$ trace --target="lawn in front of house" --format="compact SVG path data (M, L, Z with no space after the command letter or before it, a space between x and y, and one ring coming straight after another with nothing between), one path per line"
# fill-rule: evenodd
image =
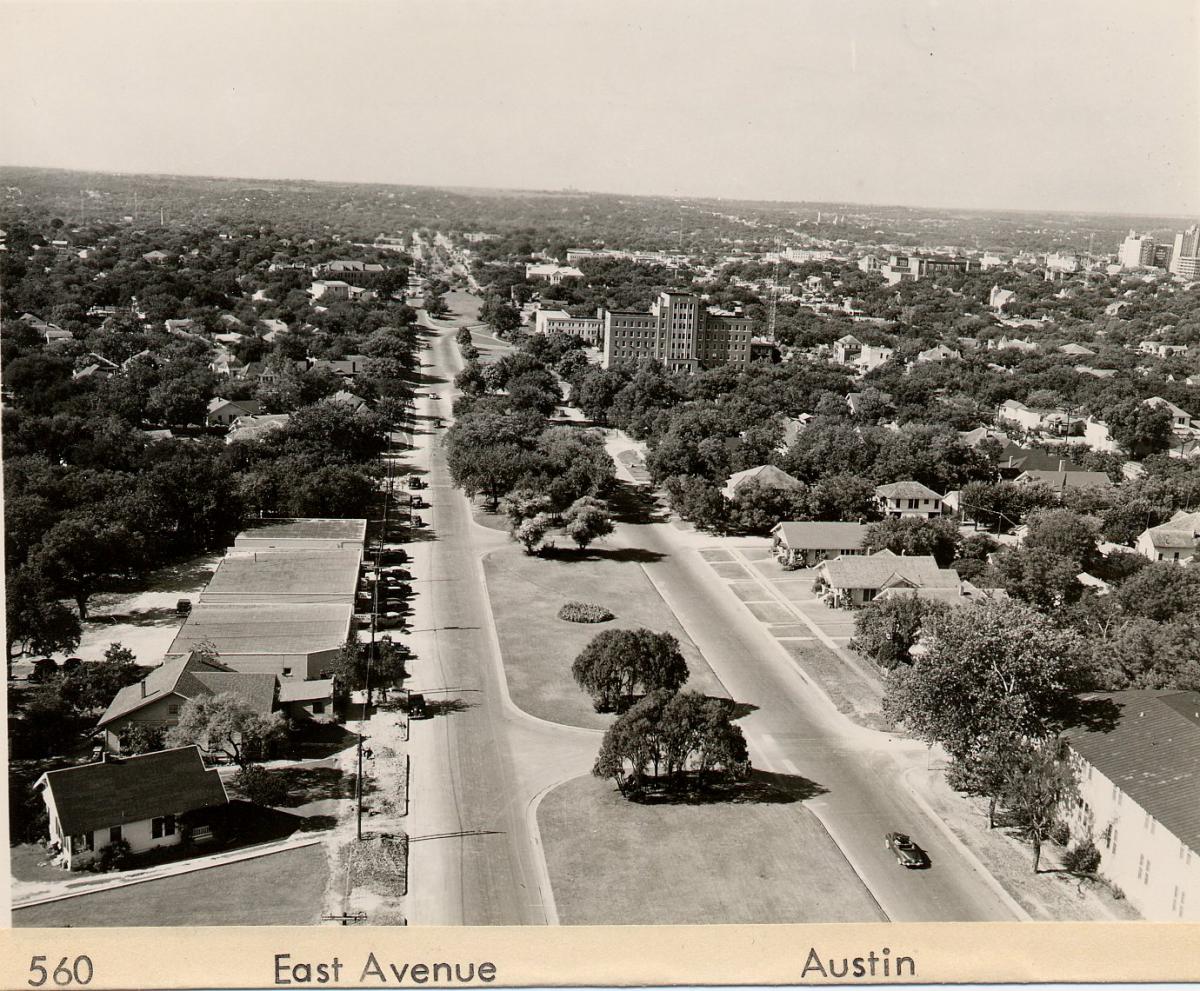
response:
M606 629L644 627L657 632L669 632L677 638L691 674L687 687L711 696L729 697L725 689L636 561L619 551L596 550L574 558L568 553L552 559L527 555L514 544L485 556L484 571L499 638L508 688L514 703L529 714L551 721L589 728L605 729L614 717L595 712L590 698L575 684L570 671L573 660L594 636ZM615 615L613 620L596 624L571 623L557 618L558 609L569 600L602 605Z
M611 781L586 776L574 779L549 792L538 808L538 822L559 920L563 924L692 924L886 921L884 915L819 821L803 806L804 779L762 775L771 785L754 799L729 803L693 804L641 804L623 799Z
M12 911L13 927L189 926L312 925L320 921L328 868L324 847L318 844L251 859Z

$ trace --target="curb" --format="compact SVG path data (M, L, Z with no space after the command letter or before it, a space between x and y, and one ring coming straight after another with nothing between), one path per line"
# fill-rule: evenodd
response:
M47 904L57 902L165 879L256 859L324 843L326 838L322 835L296 843L267 850L247 851L243 856L236 856L214 863L198 864L157 876L123 879L117 879L116 883L93 887L89 889L39 898L12 904L11 908L12 912Z
M978 857L957 835L934 809L909 779L915 768L910 767L901 773L910 795L943 834L1016 916L1019 921L1029 922L1034 921L1032 916L1004 887L987 868Z

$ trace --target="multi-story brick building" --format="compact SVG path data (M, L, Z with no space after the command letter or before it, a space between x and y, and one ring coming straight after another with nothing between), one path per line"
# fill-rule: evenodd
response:
M751 341L751 321L747 318L730 314L710 312L702 299L693 293L678 291L661 292L649 312L609 311L605 313L603 366L608 367L616 360L651 358L674 370L689 370L723 364L747 365L750 359Z

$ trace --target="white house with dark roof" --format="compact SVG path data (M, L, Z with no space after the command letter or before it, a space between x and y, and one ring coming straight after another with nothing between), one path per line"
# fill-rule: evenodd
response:
M951 569L941 569L932 556L899 556L887 549L871 555L843 557L825 561L819 564L817 578L819 583L828 589L832 605L836 607L853 607L863 605L875 599L883 590L895 587L918 588L957 588L962 580L957 572Z
M98 729L104 732L104 749L115 754L122 752L124 736L135 726L145 726L166 731L177 725L182 708L189 700L227 693L235 695L258 715L267 716L275 709L278 689L276 675L269 673L239 673L218 661L191 652L178 657L171 657L136 684L122 688L112 700L98 723Z
M228 427L236 420L241 417L258 415L262 413L262 403L257 400L228 400L218 397L210 400L207 408L206 425L211 427L216 426Z
M850 364L859 358L863 346L862 342L852 335L845 335L834 343L834 360L841 365Z
M1172 430L1176 432L1191 432L1192 415L1180 407L1161 397L1156 396L1145 400L1145 405L1158 409L1165 409L1170 414Z
M46 772L34 783L47 807L50 843L60 865L74 870L93 860L102 848L123 839L135 855L157 848L211 839L214 817L229 801L218 771L206 769L198 746L188 746L123 758L106 755L100 762Z
M1079 784L1078 800L1068 812L1073 844L1093 840L1101 856L1099 873L1119 887L1129 901L1148 921L1200 921L1200 693L1193 691L1131 690L1087 696L1089 703L1110 711L1098 712L1087 728L1069 730L1065 735L1072 752Z
M885 517L894 518L912 517L934 519L941 516L943 496L919 482L908 480L878 486L875 490L875 497L879 510Z
M1135 541L1135 550L1152 561L1169 561L1184 564L1200 560L1200 512L1189 513L1180 510L1167 522L1148 528Z
M843 556L864 555L867 526L861 523L849 522L783 521L777 524L771 531L773 553L785 570L814 567L823 561Z

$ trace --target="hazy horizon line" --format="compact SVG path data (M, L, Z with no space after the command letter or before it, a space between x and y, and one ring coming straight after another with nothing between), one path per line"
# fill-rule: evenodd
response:
M573 187L522 187L387 181L363 179L334 179L286 176L244 175L222 175L206 173L135 171L36 164L0 163L0 170L19 169L40 170L84 175L88 174L123 177L202 179L229 181L285 182L354 186L391 186L399 188L432 189L450 192L477 191L488 193L567 194L624 197L643 199L785 205L828 205L885 209L928 210L951 212L1107 217L1125 217L1170 220L1196 220L1200 218L1186 211L1177 213L1134 212L1123 210L1104 212L1096 210L990 206L938 205L926 203L909 203L841 200L752 199L702 194L655 193L584 189Z

